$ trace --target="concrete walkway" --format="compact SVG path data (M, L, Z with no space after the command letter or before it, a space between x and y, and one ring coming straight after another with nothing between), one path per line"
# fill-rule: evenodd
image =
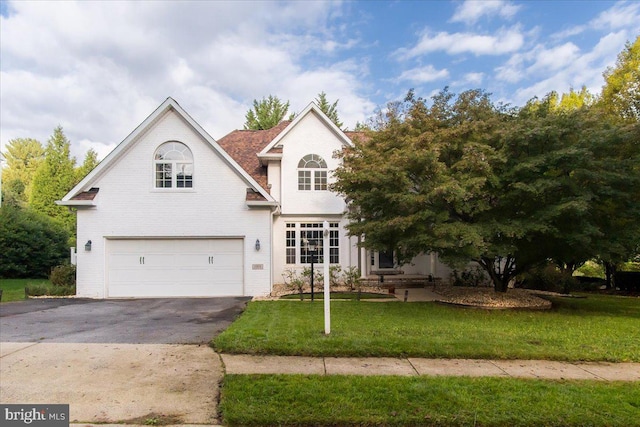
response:
M221 354L226 374L301 374L324 375L358 375L439 376L484 376L553 379L578 379L612 381L640 381L640 363L624 363L582 362L576 363L534 360L485 360L451 359L397 358L353 358L239 355Z

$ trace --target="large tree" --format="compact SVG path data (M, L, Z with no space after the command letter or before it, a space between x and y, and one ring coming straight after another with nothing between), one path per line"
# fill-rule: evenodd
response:
M640 37L639 35L633 43L628 42L625 46L625 48L618 56L615 67L611 67L606 70L604 74L605 82L602 93L601 101L605 108L614 115L615 115L625 120L640 121Z
M37 170L34 176L29 206L36 211L47 215L62 222L71 235L75 235L75 216L65 207L56 205L55 201L59 200L76 184L75 159L70 156L70 143L64 134L62 127L58 126L54 130L53 134L49 139L45 151L45 159Z
M492 104L487 94L477 90L465 92L456 98L446 90L433 97L430 107L423 98L415 98L411 91L403 103L391 105L384 117L380 117L381 127L364 141L356 142L354 150L345 150L342 155L342 165L336 171L337 182L333 188L350 199L352 223L348 227L351 234L366 236L363 244L370 249L381 250L394 249L401 265L421 252L438 251L444 260L455 263L477 260L489 271L497 290L515 274L514 249L508 240L515 232L489 215L500 183L495 171L505 161L495 149L503 123L509 116Z
M17 204L22 205L26 204L29 198L32 180L38 167L42 162L44 158L44 149L41 143L35 139L27 138L17 138L9 141L3 154L6 162L6 167L2 170L3 190L3 199L11 204Z
M289 101L283 103L277 96L269 95L268 97L261 100L254 100L252 109L248 110L245 116L246 122L245 120L244 128L250 130L264 130L269 129L277 125L283 120L287 113L289 108ZM293 113L289 118L293 118Z
M315 101L320 109L338 128L342 128L343 124L340 120L338 115L337 106L339 100L337 100L333 103L330 103L327 99L326 93L323 90L318 96Z
M632 166L625 166L620 173L611 169L611 154L601 148L607 137L602 134L598 119L582 108L558 108L557 95L551 94L541 101L533 100L520 111L508 111L492 104L487 94L481 91L467 91L456 97L445 90L434 97L430 104L410 93L402 105L389 109L380 129L341 154L343 164L336 171L337 182L333 188L347 197L351 203L349 233L365 236L365 247L377 250L395 249L401 264L421 252L437 251L444 260L454 263L477 261L491 277L496 291L505 291L515 275L543 261L553 259L569 270L594 255L600 239L606 237L594 213L594 203L610 202L620 196L619 179L633 172Z

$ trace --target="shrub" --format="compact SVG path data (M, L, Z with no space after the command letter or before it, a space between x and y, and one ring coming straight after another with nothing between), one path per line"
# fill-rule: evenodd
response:
M56 287L69 286L76 286L76 266L69 264L57 265L59 266L54 267L49 277L50 282Z
M323 270L314 268L314 290L322 290L324 287L324 277ZM311 279L311 267L305 267L302 272L302 275L310 287Z
M450 280L453 286L475 287L486 286L490 286L491 283L484 270L479 266L474 266L476 267L464 269L461 273L454 269L451 275Z
M334 287L334 289L341 284L341 276L342 270L340 266L338 265L331 265L329 268L329 275L330 289Z
M0 211L0 252L2 259L0 263L0 278L45 278L49 275L51 268L64 262L69 255L67 244L68 234L62 225L44 215L35 212L29 209L23 209L13 206L1 206Z
M640 272L634 271L620 271L615 273L614 280L616 287L625 292L636 293L640 293Z
M283 280L286 287L301 294L303 293L305 282L303 278L301 277L295 269L286 269L282 274Z
M576 286L576 279L570 275L559 270L556 266L550 264L545 266L533 268L523 275L522 287L529 289L566 293L568 293Z
M588 261L576 270L576 275L579 276L595 277L605 279L605 270L603 265L595 261L591 260Z
M36 284L28 284L25 288L25 294L29 296L71 296L76 294L76 288L75 284L72 285L56 286L44 283L40 283Z
M579 276L574 276L575 281L575 285L573 289L577 291L584 291L591 292L600 290L601 286L606 286L606 280L599 277Z
M360 270L355 266L350 266L349 268L343 271L343 281L344 285L348 287L351 291L356 290L360 290L362 281L361 276Z

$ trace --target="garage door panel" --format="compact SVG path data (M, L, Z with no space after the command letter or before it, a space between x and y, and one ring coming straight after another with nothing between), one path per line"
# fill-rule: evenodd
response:
M213 257L213 264L216 269L234 269L238 268L242 266L242 258L236 254L215 254Z
M244 266L243 257L243 239L131 239L129 240L109 240L107 246L107 293L109 297L233 296L243 295Z

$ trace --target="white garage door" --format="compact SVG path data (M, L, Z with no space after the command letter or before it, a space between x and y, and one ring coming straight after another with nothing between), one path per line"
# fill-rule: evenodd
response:
M243 295L243 239L112 239L107 241L107 297L170 297L239 296Z

